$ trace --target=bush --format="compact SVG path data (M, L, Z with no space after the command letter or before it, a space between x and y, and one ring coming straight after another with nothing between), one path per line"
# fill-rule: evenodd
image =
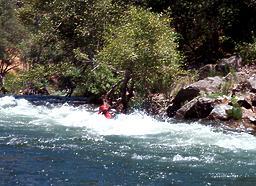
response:
M256 38L254 38L252 43L244 43L240 44L237 46L237 50L240 54L243 60L247 64L256 64Z
M178 74L181 73L180 63L183 59L181 53L177 50L178 46L177 42L178 36L174 30L175 29L170 28L170 19L162 15L153 13L148 10L146 10L139 8L131 7L124 15L122 18L122 24L118 26L110 26L109 31L106 37L106 45L96 58L102 63L113 69L113 71L117 72L117 78L126 81L126 86L130 85L130 89L134 89L138 96L145 96L151 93L164 91L169 88L171 83L176 79Z
M242 111L241 107L233 107L232 109L227 111L228 117L232 118L236 120L241 120L242 118Z
M237 98L236 97L232 97L231 101L232 107L233 105L232 109L227 111L227 113L229 117L234 119L237 120L241 120L243 115L242 112L242 110L240 106L237 101Z
M20 76L13 73L9 73L5 76L4 85L5 89L7 89L8 93L12 93L17 94L19 93L19 89L20 91L23 87L24 86Z

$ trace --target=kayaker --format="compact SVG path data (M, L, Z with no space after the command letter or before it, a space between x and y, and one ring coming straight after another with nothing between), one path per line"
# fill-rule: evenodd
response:
M108 105L104 104L99 107L99 111L98 114L103 114L107 119L111 119L113 117L111 113L108 111L110 111L110 107Z

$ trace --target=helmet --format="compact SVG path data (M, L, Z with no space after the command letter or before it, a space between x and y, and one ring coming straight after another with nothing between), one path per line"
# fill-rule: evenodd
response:
M109 106L105 105L101 105L99 108L100 113L101 112L110 110L109 109Z

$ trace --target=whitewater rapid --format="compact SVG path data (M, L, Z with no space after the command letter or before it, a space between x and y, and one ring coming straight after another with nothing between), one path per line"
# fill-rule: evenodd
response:
M181 147L203 145L211 147L214 146L235 151L238 150L256 150L256 140L255 136L245 133L238 133L229 131L217 130L214 127L206 126L196 122L192 123L179 123L169 120L163 121L159 121L150 116L149 116L142 112L137 111L128 115L118 114L115 118L110 120L101 115L97 115L97 109L93 108L88 105L74 107L67 104L56 106L47 105L37 106L34 105L24 99L16 99L11 96L8 96L0 98L0 112L1 120L7 121L14 117L19 119L15 120L16 125L37 126L44 126L46 130L51 127L58 126L63 126L71 128L78 128L86 133L92 134L95 138L100 139L105 136L115 135L120 136L128 136L134 138L151 140L150 146L160 146L164 148ZM176 159L182 158L177 155Z

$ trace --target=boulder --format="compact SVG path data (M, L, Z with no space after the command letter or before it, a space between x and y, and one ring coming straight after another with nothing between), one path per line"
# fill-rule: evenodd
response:
M227 111L232 109L232 106L225 104L219 104L215 105L213 109L210 114L209 113L208 119L213 120L227 120L229 116L228 117Z
M208 64L204 66L199 69L199 79L203 79L210 76L217 76L215 75L225 76L232 71L238 71L242 66L242 59L240 56L236 55L235 55L228 58L221 59L217 64Z
M199 97L192 100L181 107L176 113L175 117L178 119L195 119L206 118L211 112L213 108L214 102L214 100L210 98L200 97Z
M208 77L202 80L200 80L188 86L187 88L194 89L196 89L200 91L200 93L204 93L203 92L208 94L211 93L215 93L220 91L220 88L223 83L224 83L223 78L219 77L220 76L217 76L213 77Z
M250 92L251 88L251 87L248 82L244 81L237 83L234 84L232 90L231 89L232 95L235 95L240 96L242 94L246 94L244 93Z
M235 93L238 92L249 92L256 93L256 66L243 66L245 67L241 68L239 72L235 73L233 76L235 80L235 85L232 91ZM228 81L228 80L227 76L225 79Z
M253 107L256 107L256 94L250 94L250 99Z
M203 70L202 77L211 72L217 73L217 70L221 70L226 73L224 68L228 67L228 71L231 71L224 77L207 77L189 85L181 89L171 102L171 105L168 107L167 112L168 116L177 118L178 119L203 119L214 121L222 121L220 126L228 127L228 129L233 129L237 131L244 131L256 134L256 65L241 66L242 60L239 56L231 56L233 57L221 60L219 64L215 65L206 65ZM225 93L227 96L215 96L219 93Z
M143 107L147 113L149 113L151 115L155 115L164 116L166 113L166 108L170 101L164 94L151 94L143 103Z
M250 86L251 90L251 92L256 93L256 74L254 74L254 75L250 77L247 81Z
M182 88L175 97L172 101L172 103L167 109L167 115L170 117L174 117L176 113L177 110L181 108L182 105L184 105L184 103L190 101L194 98L200 95L200 90L196 87L189 87L185 88Z
M248 109L242 108L243 114L242 119L246 121L247 120L251 123L256 124L256 115L255 111L254 113L252 109Z
M201 94L207 93L207 94L219 92L221 86L224 81L222 80L224 79L218 76L217 76L215 77L209 77L194 83L184 88L182 88L174 98L172 101L172 104L168 107L167 111L167 115L170 117L174 117L176 113L176 111L180 109L185 103L190 101L197 97Z
M238 97L237 98L237 102L240 106L245 108L248 109L252 109L252 103L249 95L243 95Z
M236 55L232 56L228 58L221 59L218 63L215 69L217 70L215 71L219 71L225 73L223 74L228 74L229 72L233 70L238 71L242 66L242 59L239 55Z

